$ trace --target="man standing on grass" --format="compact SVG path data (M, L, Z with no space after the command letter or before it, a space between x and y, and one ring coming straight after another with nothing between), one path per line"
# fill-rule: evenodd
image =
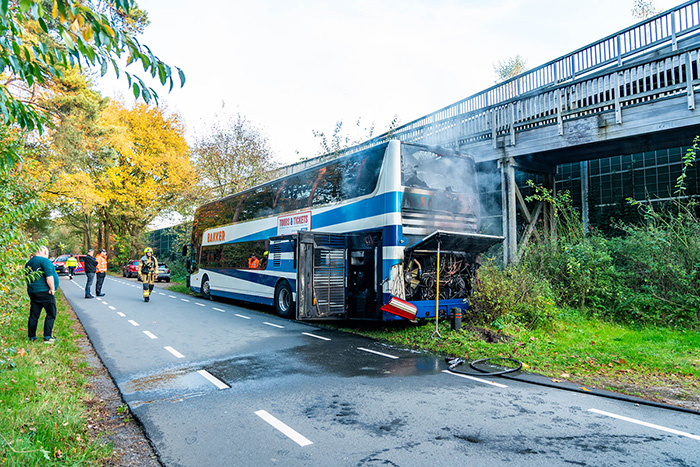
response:
M96 296L102 296L106 295L102 292L102 287L105 279L107 268L107 254L105 249L102 249L100 253L97 257L96 280Z
M31 341L35 341L37 328L42 309L46 312L44 323L44 343L53 344L56 339L51 335L57 311L55 299L55 292L59 283L59 278L52 262L48 260L49 250L43 245L26 264L25 268L30 276L28 280L27 290L30 300L30 313L28 323L28 336Z
M85 298L94 298L91 291L92 284L95 278L97 267L97 261L94 257L94 249L88 249L88 255L84 257L84 270L86 275Z

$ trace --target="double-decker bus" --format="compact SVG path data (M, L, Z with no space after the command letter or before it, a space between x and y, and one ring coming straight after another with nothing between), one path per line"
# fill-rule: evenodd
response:
M189 272L188 285L205 298L224 297L274 306L280 316L305 320L348 319L384 321L435 317L457 307L464 310L468 307L468 298L475 284L479 255L503 237L479 234L480 206L474 159L449 149L391 141L328 161L201 206L196 210L192 232L192 243L183 249Z

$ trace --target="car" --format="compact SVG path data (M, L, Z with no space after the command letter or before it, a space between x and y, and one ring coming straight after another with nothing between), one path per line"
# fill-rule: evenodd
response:
M136 260L131 260L122 266L122 271L123 277L129 278L134 277L138 277L140 265L140 261Z
M167 266L166 264L159 264L158 268L158 272L157 281L164 281L169 283L170 281L170 270Z
M64 274L68 272L67 267L65 267L65 261L71 256L69 255L61 255L57 257L56 257L54 261L53 262L54 266L56 269L57 274Z

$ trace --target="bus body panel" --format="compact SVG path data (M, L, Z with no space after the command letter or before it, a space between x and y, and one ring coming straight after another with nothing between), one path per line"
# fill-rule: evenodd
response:
M430 286L436 282L435 251L411 250L408 259L406 248L443 227L475 232L478 227L478 202L473 159L439 149L390 141L381 147L339 158L205 205L197 210L193 227L192 252L195 264L189 277L190 289L200 293L204 277L208 278L211 295L274 305L276 286L283 280L290 284L299 319L367 319L388 321L407 319L379 309L393 297L408 300L416 309L416 318L434 318L436 310L435 293ZM445 256L454 270L449 280L450 291L460 298L439 299L439 312L448 314L451 307L468 308L465 292L470 291L478 253L451 251ZM264 256L265 265L254 268L245 262L248 255ZM435 174L432 165L451 174ZM458 186L462 178L471 187Z

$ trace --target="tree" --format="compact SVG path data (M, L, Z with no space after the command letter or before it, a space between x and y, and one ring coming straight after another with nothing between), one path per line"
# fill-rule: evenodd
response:
M8 315L17 307L17 300L13 291L17 290L24 282L24 270L22 266L30 254L37 250L39 244L31 240L27 232L27 224L35 215L43 209L43 204L38 199L31 178L18 166L10 166L0 162L0 223L2 227L0 231L0 329L4 326ZM23 139L21 132L0 125L0 146L8 148L22 156L28 156L28 150ZM30 160L28 164L34 163Z
M276 167L272 152L269 148L267 138L242 115L238 113L236 117L230 117L223 122L214 124L210 131L197 139L192 150L192 158L197 171L201 175L203 183L209 193L217 197L223 197L263 182L269 179L269 172Z
M518 54L503 61L498 61L498 63L493 65L494 71L497 77L496 82L500 82L505 81L527 71L526 60Z
M634 5L632 11L633 17L640 19L645 19L654 16L658 13L656 9L653 4L653 0L634 0Z
M118 61L126 57L126 66L135 62L141 63L145 72L163 84L169 83L171 90L173 85L173 69L155 56L148 47L139 43L133 35L138 31L129 13L137 10L135 0L114 0L99 3L103 12L88 0L55 0L48 2L25 0L0 0L0 36L4 40L0 44L0 69L11 78L0 84L0 111L3 125L16 125L23 129L42 131L47 122L45 113L35 106L34 96L21 90L12 92L11 84L18 80L30 90L35 84L44 85L55 77L61 77L65 68L76 66L98 67L103 76L111 66L118 76L123 72L135 97L141 97L147 102L158 97L156 92L145 84L140 77L125 71ZM3 164L11 165L20 155L10 151L12 145L0 148ZM183 72L175 66L182 86L185 80Z
M133 109L128 109L117 103L113 103L105 110L105 126L121 127L120 131L110 132L107 151L113 155L110 162L91 174L99 201L96 207L101 226L101 237L105 243L111 232L131 240L133 248L148 224L158 215L177 210L183 199L191 198L193 189L199 181L189 158L189 149L184 137L184 127L179 116L173 113L169 114L163 109L138 103Z

